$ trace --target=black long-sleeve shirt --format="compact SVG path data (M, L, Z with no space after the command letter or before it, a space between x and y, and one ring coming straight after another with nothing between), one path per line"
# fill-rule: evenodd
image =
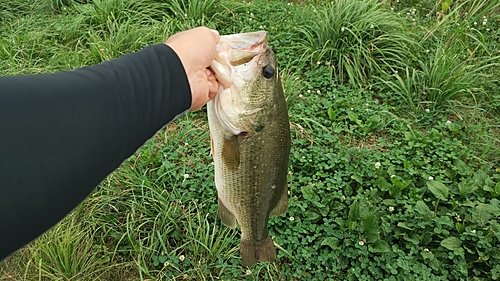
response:
M4 77L0 77L0 261L41 234L55 224L73 209L110 173L116 168L160 128L190 108L191 102L190 87L183 67L178 57L171 48L163 44L158 44L101 64L72 71L49 74Z

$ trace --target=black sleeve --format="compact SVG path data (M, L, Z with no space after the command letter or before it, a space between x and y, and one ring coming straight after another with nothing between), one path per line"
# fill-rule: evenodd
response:
M107 176L159 129L189 109L191 102L190 87L183 67L178 57L171 48L162 43L105 63L73 71L48 74L5 77L0 77L0 261L41 234L55 224L73 209Z

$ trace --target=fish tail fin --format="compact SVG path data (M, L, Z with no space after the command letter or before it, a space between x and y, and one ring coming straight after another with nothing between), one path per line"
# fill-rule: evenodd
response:
M260 261L266 261L271 262L276 259L276 249L274 245L273 241L269 235L267 237L260 241L255 242L251 241L241 241L240 246L240 254L242 258L242 264L245 266L250 266L255 264Z

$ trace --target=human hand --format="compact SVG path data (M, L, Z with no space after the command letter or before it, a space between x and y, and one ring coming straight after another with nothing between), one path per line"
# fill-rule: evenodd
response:
M190 109L192 111L198 110L209 101L214 98L217 93L219 85L213 72L208 68L215 57L216 53L216 45L219 39L219 34L216 30L211 30L205 27L200 27L178 33L168 38L165 43L173 49L180 59L184 67L189 82L192 95L192 103Z

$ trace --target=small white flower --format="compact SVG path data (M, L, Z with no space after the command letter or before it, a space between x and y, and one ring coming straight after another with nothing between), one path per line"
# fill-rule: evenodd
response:
M249 16L254 17L254 14L252 13L249 14L251 15Z
M435 179L431 176L429 176L428 179L430 181L434 180Z
M430 110L429 109L425 109L426 114L427 113L430 113Z
M186 142L186 143L183 144L186 146L190 145Z
M353 111L355 109L351 107L350 109Z
M490 31L490 28L487 28L486 31Z
M427 49L426 52L427 53L429 53L431 51Z
M252 21L252 18L249 18L249 21Z
M477 25L477 22L474 22L474 25Z
M370 28L373 29L374 27L373 23L372 25L371 23Z
M307 93L311 93L311 91L309 90L307 90Z
M294 221L294 217L290 217L289 219L290 221Z
M458 220L458 222L462 221L460 217L461 216L457 214L455 218L457 222Z
M389 177L393 178L397 176L396 175L392 175Z
M381 167L381 163L380 162L376 162L375 164L375 168L378 169Z
M417 20L414 18L411 20L414 22Z
M184 255L180 255L179 258L180 261L184 261L185 260L185 256Z
M343 27L341 27L341 32L344 32L345 30L345 28Z
M299 94L299 98L303 98L303 95L301 94Z
M393 212L395 210L394 207L391 206L387 209L389 209L389 212Z
M261 25L258 27L261 29L263 29L263 26Z
M253 272L249 269L247 269L245 273L247 275L251 275L252 273Z
M447 121L446 122L446 126L449 126L453 123L449 120Z
M394 11L394 7L389 8L392 10L390 11Z
M342 201L345 201L346 200L346 196L344 194L342 197Z
M357 243L361 246L365 245L364 244L364 241L360 241Z
M184 179L185 179L189 178L189 174L185 174L183 175Z
M319 61L318 60L317 65L320 65L321 63L321 61Z
M424 248L424 252L430 252L428 248Z
M410 16L410 13L408 12L405 14L408 16Z
M317 94L321 94L321 91L319 90L317 90Z
M471 230L471 233L475 234L476 232L475 228L474 230Z

